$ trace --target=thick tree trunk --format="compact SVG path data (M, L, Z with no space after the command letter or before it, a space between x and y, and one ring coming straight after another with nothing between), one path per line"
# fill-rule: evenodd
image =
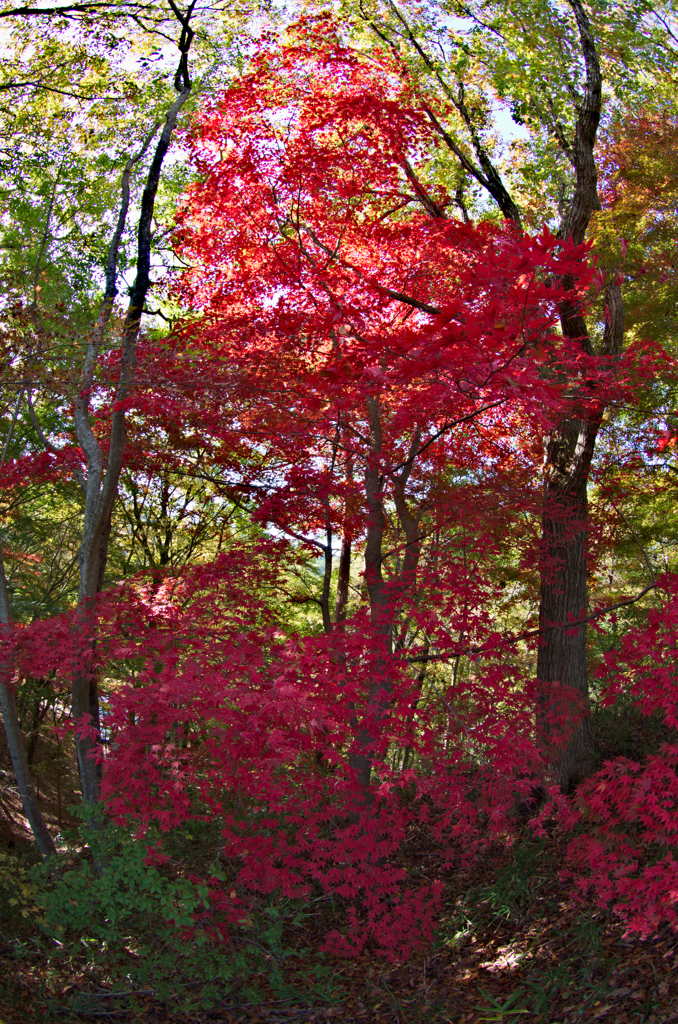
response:
M540 686L537 729L542 748L563 791L567 793L596 769L596 754L590 719L586 657L586 625L568 629L568 622L585 617L587 602L587 539L588 527L587 484L603 410L601 405L595 412L583 413L584 419L572 417L554 429L548 444L545 473L540 594L540 626L542 630L536 675ZM584 241L593 213L601 208L597 190L597 171L594 150L601 113L602 75L591 24L580 0L568 0L576 21L585 70L585 82L571 148L563 147L576 172L573 198L561 221L559 236L579 244ZM616 281L609 284L606 295L608 316L601 354L616 356L622 349L624 324L621 289ZM566 301L560 311L563 334L577 343L585 355L594 355L589 333L582 312ZM580 400L594 395L579 395Z
M587 564L588 528L587 482L598 426L598 420L570 420L558 431L553 434L548 445L542 528L540 611L540 642L537 665L539 700L537 716L538 741L563 791L568 792L596 769L596 758L589 712L585 624L570 628L567 624L585 618L587 603Z
M547 450L543 518L540 620L546 630L538 658L538 678L543 683L538 712L538 730L563 788L568 790L594 768L593 743L588 717L588 692L586 678L586 631L584 626L569 631L563 623L580 616L586 605L587 480L600 420L596 416L584 424L574 416L558 425L551 435ZM571 45L579 51L584 73L580 95L574 96L575 131L569 139L561 126L546 119L543 125L556 140L574 172L574 194L563 215L558 234L560 238L583 242L594 212L600 209L594 148L601 114L602 76L592 27L582 0L566 0L574 18ZM465 170L494 200L506 218L521 227L520 212L484 145L482 133L466 103L463 82L450 83L441 73L439 61L431 57L393 0L385 0L394 18L388 32L367 15L362 16L398 58L405 42L423 62L444 96L453 104L467 132L467 146L459 145L453 130L446 128L431 108L425 111L441 138ZM556 684L580 695L571 702L572 725L566 749L554 749L552 730L547 725ZM606 290L608 318L602 352L613 357L621 352L623 340L623 306L620 285L613 281ZM585 354L594 354L585 321L580 312L564 303L561 314L563 333L578 343ZM406 165L405 170L423 207L434 217L445 216L445 211L435 205ZM568 24L561 11L559 32Z

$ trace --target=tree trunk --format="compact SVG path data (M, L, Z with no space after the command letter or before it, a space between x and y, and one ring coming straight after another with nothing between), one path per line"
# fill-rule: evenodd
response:
M587 603L587 574L588 520L587 483L599 420L570 420L551 436L548 447L542 523L541 579L539 624L541 633L537 665L539 692L537 719L538 741L556 776L563 792L569 792L597 767L589 712L585 624L569 629L567 623L585 618Z
M349 594L352 546L352 538L348 527L345 523L342 533L341 549L339 561L334 620L337 625L346 619Z
M123 196L117 224L109 249L106 271L106 288L99 317L87 348L74 409L76 433L87 463L83 533L79 554L80 578L76 632L79 647L77 664L72 681L72 713L75 724L86 722L90 729L76 736L76 747L84 802L90 804L98 802L102 767L91 754L100 741L100 714L98 688L94 658L94 602L102 582L107 558L112 509L116 498L125 441L125 402L130 393L136 361L136 350L143 308L150 285L151 234L154 205L162 167L179 112L190 94L191 86L185 61L192 36L187 19L182 36L182 63L175 83L179 94L168 111L151 163L142 197L138 233L136 275L123 328L121 343L121 365L111 420L109 448L105 465L103 451L91 427L89 406L99 352L111 314L117 290L117 268L118 252L129 204L129 179L132 167L147 149L157 129L157 124L138 155L128 161L123 176Z
M419 517L411 514L407 506L405 489L418 454L421 434L418 427L414 432L408 457L398 474L388 473L393 481L393 495L399 520L406 536L406 547L402 566L397 578L387 584L383 574L383 542L387 523L383 502L385 470L381 464L383 441L380 401L376 396L367 400L370 435L370 455L365 478L365 491L369 517L365 549L365 579L369 595L371 624L377 636L383 643L384 657L377 660L367 694L366 711L361 722L356 718L351 722L359 741L348 762L356 771L364 802L369 804L371 772L375 754L374 747L389 709L391 686L387 661L393 650L393 629L402 599L414 585L421 549L421 538L419 534Z
M10 684L11 668L7 662L1 662L0 667L0 705L7 742L24 813L29 823L41 856L46 859L56 852L55 846L39 807L34 787L31 779L27 756L20 728L15 696ZM0 554L0 623L4 633L12 629L12 618L1 551Z
M566 629L566 620L581 617L586 605L587 482L602 409L585 422L575 415L554 428L547 448L543 516L540 622L545 629L538 657L537 676L543 685L538 702L538 732L564 789L569 790L596 766L588 710L588 690L586 678L586 628ZM585 76L580 95L572 95L575 129L571 139L546 116L544 127L555 137L575 176L573 197L562 217L558 237L583 243L594 211L600 210L594 149L601 114L602 76L592 27L582 0L567 0L576 24L570 43L580 56ZM393 0L386 0L394 19L390 33L364 13L363 18L399 60L403 42L418 54L445 98L454 105L467 134L467 146L458 145L453 129L448 130L432 110L424 108L440 137L467 173L492 197L506 218L521 227L520 212L485 147L480 124L475 123L473 111L466 106L463 80L453 84L444 77L438 60L431 57ZM624 325L623 306L620 286L615 280L607 286L607 324L601 353L615 357L622 351ZM579 695L569 704L573 719L566 748L554 748L553 729L547 724L556 684ZM564 303L561 312L562 333L578 343L584 353L593 354L588 328L580 311ZM405 167L418 198L431 217L445 216ZM560 33L567 24L562 11L558 16ZM475 163L469 154L475 151Z
M365 548L365 580L369 597L371 622L390 650L390 621L387 608L388 601L383 573L383 538L386 525L382 495L384 481L380 463L383 441L380 404L378 398L370 398L367 403L370 434L370 454L365 476L365 492L369 518ZM351 725L357 737L357 749L349 756L349 764L355 771L364 802L369 803L371 772L374 755L374 731L378 728L387 703L382 692L384 681L377 666L367 696L367 711L361 722L357 717L352 719ZM366 721L369 717L373 721L368 729Z
M586 626L567 629L567 622L585 617L587 602L587 542L588 524L587 483L603 411L602 405L596 411L569 418L552 432L547 448L545 472L540 593L540 625L542 629L536 674L540 688L537 713L537 733L545 753L564 793L568 793L596 769L597 761L590 717L586 660ZM568 0L576 21L586 74L583 96L578 106L573 146L565 151L575 170L575 193L562 219L558 237L580 244L584 241L593 213L601 208L597 190L597 171L594 150L601 113L602 75L591 24L580 0ZM621 290L616 279L606 287L607 321L601 354L618 357L623 345L624 319ZM559 309L563 334L577 343L585 355L594 355L585 317L568 301ZM573 283L567 280L562 283L567 288Z

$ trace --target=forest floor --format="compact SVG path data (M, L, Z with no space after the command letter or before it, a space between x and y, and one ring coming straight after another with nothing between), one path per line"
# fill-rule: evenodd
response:
M646 940L623 936L624 927L606 912L573 901L571 885L560 878L563 850L556 838L537 841L526 836L510 853L504 848L490 851L469 870L442 875L437 852L422 842L407 851L421 877L445 877L445 912L433 948L402 963L391 964L368 952L353 960L333 958L319 952L323 923L309 918L295 934L286 967L286 981L301 994L297 999L279 999L262 978L259 1002L224 1003L208 1012L183 1010L158 998L152 990L138 990L131 995L111 986L83 947L56 961L50 956L49 943L35 923L7 915L0 905L0 1024L36 1024L41 1021L78 1022L97 1021L145 1024L312 1024L318 1022L377 1024L489 1024L520 1021L550 1024L583 1022L667 1024L678 1021L678 936L668 930ZM0 794L0 859L5 871L31 857L30 837L6 776ZM47 820L57 826L56 789L47 772L40 797ZM320 964L328 982L322 994L306 983Z

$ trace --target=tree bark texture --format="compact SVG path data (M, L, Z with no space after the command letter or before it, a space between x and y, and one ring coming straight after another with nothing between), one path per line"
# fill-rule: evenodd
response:
M365 475L365 494L369 517L365 548L365 580L369 596L371 622L390 650L390 619L388 611L388 597L383 572L383 541L386 524L382 495L384 483L381 464L383 441L380 404L378 398L367 399L370 436L370 453ZM357 749L349 756L349 764L356 772L357 781L365 800L369 801L369 789L374 752L374 730L378 727L387 705L387 697L382 691L385 684L377 667L367 695L367 712L361 721L356 715L351 724L357 739ZM371 728L367 724L367 717L372 719Z
M551 435L548 445L543 499L540 606L539 623L541 632L537 668L539 690L537 720L538 741L554 772L563 791L568 792L597 768L589 710L585 624L569 629L567 623L585 618L587 602L587 577L588 519L587 482L599 423L592 419L571 420Z
M334 617L335 625L344 622L346 618L349 595L352 547L352 540L349 527L345 524L342 532L341 547L339 560Z
M590 407L588 411L566 420L551 433L547 448L544 489L540 598L540 626L542 630L537 667L539 691L538 732L543 748L563 792L570 792L598 767L590 715L585 625L567 630L568 621L585 616L587 604L587 574L588 526L587 483L604 407ZM586 76L572 147L565 150L575 170L575 192L562 220L558 235L579 245L584 241L593 213L601 208L597 187L597 172L594 149L601 114L602 76L591 25L580 0L568 0L575 17ZM600 354L617 357L623 350L624 314L620 283L613 279L606 288L607 321ZM594 354L585 318L570 302L564 302L560 310L562 333L578 344L586 355Z

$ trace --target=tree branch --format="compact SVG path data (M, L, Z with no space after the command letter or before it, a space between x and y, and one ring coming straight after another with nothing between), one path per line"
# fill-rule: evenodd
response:
M491 644L479 645L471 645L465 648L434 655L429 654L407 658L408 662L415 663L434 660L441 661L465 655L480 655L506 647L511 646L526 639L542 636L555 630L563 629L567 630L576 628L594 621L621 608L635 604L654 589L663 589L662 584L654 581L633 597L615 603L599 610L586 617L568 622L552 623L544 627L538 628L509 636Z

